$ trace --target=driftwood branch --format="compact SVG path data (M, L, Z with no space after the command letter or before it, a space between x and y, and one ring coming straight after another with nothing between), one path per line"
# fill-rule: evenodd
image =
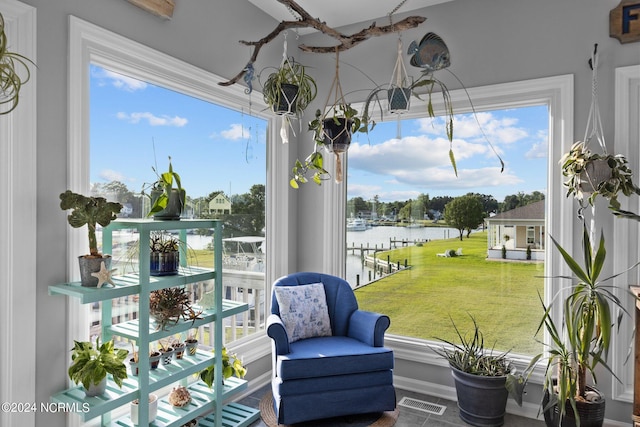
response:
M336 39L339 43L333 46L312 46L300 45L299 48L305 52L320 53L332 53L338 51L344 51L372 37L384 35L417 27L425 21L426 17L416 16L410 16L399 22L385 26L376 26L375 22L368 27L352 35L345 35L336 30L317 19L312 17L301 7L293 0L276 0L285 5L300 16L300 20L292 21L281 21L274 30L263 38L257 41L247 41L241 40L240 43L254 48L249 63L253 63L256 61L261 48L276 38L279 34L288 29L295 28L302 28L311 27L327 35ZM235 76L226 82L220 82L219 85L228 86L234 84L245 75L247 69L244 69Z

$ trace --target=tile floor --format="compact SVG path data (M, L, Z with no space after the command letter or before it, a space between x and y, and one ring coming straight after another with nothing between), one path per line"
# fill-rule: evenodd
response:
M399 416L394 427L465 427L469 425L465 423L459 418L456 402L402 390L396 389L398 402L405 396L441 405L445 405L446 409L442 415L435 415L423 412L415 409L400 407ZM546 426L544 422L539 420L535 420L507 414L505 417L505 427L541 427ZM258 409L260 400L268 390L268 386L265 386L252 394L244 398L240 403ZM258 420L249 427L266 427L266 425L262 420Z

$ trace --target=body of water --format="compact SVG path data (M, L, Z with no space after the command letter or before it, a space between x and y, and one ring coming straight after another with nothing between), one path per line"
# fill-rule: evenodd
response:
M392 240L424 241L454 238L459 236L458 230L451 228L429 227L412 228L406 227L384 226L370 228L364 231L352 232L347 232L346 240L347 248L355 247L360 248L361 246L386 250L394 247ZM357 276L360 276L360 285L368 283L370 274L373 279L373 273L371 269L363 266L361 260L359 251L355 251L354 255L351 251L347 250L346 265L346 280L355 288L357 281ZM397 242L395 247L401 247L402 243Z

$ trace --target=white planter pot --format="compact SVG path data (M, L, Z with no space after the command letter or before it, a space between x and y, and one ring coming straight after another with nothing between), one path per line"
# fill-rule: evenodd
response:
M158 403L158 399L157 395L153 394L149 394L149 414L148 419L149 423L153 422L157 415ZM133 425L138 425L138 418L139 404L131 402L130 407L131 410L130 415Z

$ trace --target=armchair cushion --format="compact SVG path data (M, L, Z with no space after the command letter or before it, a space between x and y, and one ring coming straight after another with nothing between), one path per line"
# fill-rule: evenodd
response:
M276 363L276 376L285 381L294 379L327 377L340 375L387 370L393 369L394 363L393 353L391 349L384 347L373 347L353 338L332 336L334 337L319 337L302 340L291 344L289 353L278 357Z
M290 343L307 338L327 336L332 336L332 331L328 311L324 286L322 283L316 283L307 285L293 286L280 286L274 288L277 301L281 311L280 316L284 325Z

